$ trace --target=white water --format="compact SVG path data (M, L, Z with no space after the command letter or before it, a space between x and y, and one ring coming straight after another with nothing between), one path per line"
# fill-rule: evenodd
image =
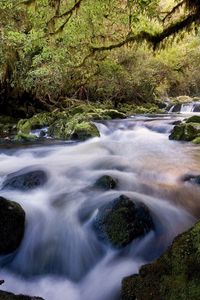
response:
M19 202L26 212L26 227L25 236L19 250L12 255L0 257L0 279L4 279L5 283L1 288L10 291L42 297L47 300L115 300L119 298L121 281L124 276L138 272L140 266L158 257L166 248L177 234L188 228L195 222L195 218L183 208L187 208L187 199L182 196L181 201L177 201L180 189L186 189L190 193L190 186L185 186L179 182L180 176L192 170L196 171L199 166L186 145L168 140L168 133L173 126L171 117L168 116L154 119L144 117L127 120L108 122L104 124L97 124L101 132L101 137L92 139L86 142L70 145L31 148L8 151L2 150L0 157L0 175L1 183L11 173L26 167L46 170L49 177L47 184L43 187L33 191L25 192L1 190L0 196ZM120 250L104 244L97 239L91 225L92 220L100 206L112 200L123 193L135 200L145 203L151 211L156 229L140 239L135 240L128 246ZM118 180L119 184L117 190L107 191L95 190L92 186L101 175L109 175ZM172 197L175 191L176 198Z
M192 103L176 104L174 105L169 109L169 113L178 112L182 114L196 112L194 113L199 113L200 111L200 102L190 102Z

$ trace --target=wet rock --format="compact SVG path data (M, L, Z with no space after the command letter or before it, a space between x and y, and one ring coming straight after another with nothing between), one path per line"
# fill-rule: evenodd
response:
M38 170L28 171L27 168L26 168L8 175L4 183L3 184L3 189L16 189L20 190L25 191L37 188L44 185L47 182L48 178L46 173L42 170Z
M22 295L15 295L15 294L3 291L0 291L0 300L44 300L43 298L37 297L28 296Z
M94 137L99 136L99 132L95 125L89 122L82 122L81 124L77 124L74 129L73 134L71 136L72 139L79 140L83 141L89 138L90 138Z
M187 174L183 176L182 179L183 182L188 182L193 184L197 184L200 185L200 175L197 175Z
M194 109L193 107L193 112L200 112L200 104L195 104Z
M115 189L117 185L117 180L112 178L111 176L105 175L103 176L98 179L97 180L94 185L95 188L110 190L111 189Z
M179 120L175 121L174 121L170 124L175 125L180 125L182 122Z
M177 237L170 248L157 260L151 264L144 266L140 269L139 275L134 275L124 278L122 284L122 300L135 300L133 299L142 300L167 300L171 299L196 300L200 299L200 285L199 281L200 275L200 222L198 222L193 228Z
M93 224L96 232L99 238L100 239L106 242L108 242L117 247L123 247L129 244L132 240L144 235L154 228L153 221L148 208L144 204L135 202L122 194L120 197L107 204L103 205L99 210Z
M172 112L176 113L180 112L182 104L174 104L176 105L171 105L169 108L169 110L172 109L171 113Z
M3 255L8 254L16 250L19 246L22 240L24 234L25 226L25 213L21 206L17 203L12 201L10 201L2 197L0 197L0 255Z
M195 116L197 115L193 116L187 119L186 122L187 123L200 123L200 116Z
M200 124L196 123L186 123L184 124L176 125L172 131L169 137L169 139L174 140L191 141L198 137L200 134Z

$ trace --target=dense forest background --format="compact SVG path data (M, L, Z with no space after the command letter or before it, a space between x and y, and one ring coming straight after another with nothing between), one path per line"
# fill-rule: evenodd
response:
M200 96L200 32L198 28L200 13L198 0L172 1L142 0L16 0L0 0L0 111L6 113L17 112L22 115L32 115L38 110L50 110L67 105L66 99L73 98L89 101L106 102L116 107L122 103L143 103L180 95Z

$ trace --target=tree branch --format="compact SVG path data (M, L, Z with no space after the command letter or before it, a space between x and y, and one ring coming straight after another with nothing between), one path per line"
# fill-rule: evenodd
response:
M115 44L113 44L106 46L102 46L98 47L96 46L92 46L91 48L93 52L94 53L98 51L104 51L111 50L117 48L119 48L131 42L138 42L145 41L145 40L149 43L151 43L154 49L165 39L176 34L185 29L190 27L193 23L197 23L200 19L200 15L199 13L196 13L189 15L182 20L170 25L161 32L157 34L152 34L148 32L144 31L143 31L136 35L130 34L127 35L124 40L121 41Z
M180 8L185 4L185 0L182 1L175 6L174 6L172 10L166 14L166 15L162 20L163 24L167 19L170 19L173 14Z

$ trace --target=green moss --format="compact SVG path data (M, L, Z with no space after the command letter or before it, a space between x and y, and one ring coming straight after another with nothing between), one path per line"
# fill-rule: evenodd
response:
M193 138L192 143L196 144L200 144L200 137L198 137L194 139Z
M15 141L28 141L32 142L37 140L37 137L33 135L29 134L20 133L15 136Z
M94 226L100 239L110 243L114 246L119 248L128 245L132 240L137 238L145 234L154 228L153 222L147 207L141 204L132 202L129 198L122 194L119 198L115 199L111 202L102 206L99 210L97 215L94 221Z
M32 118L28 119L23 119L18 122L17 127L19 133L25 134L29 134L31 130L36 129L38 129L49 125L56 117L56 114L50 113L41 113L33 116ZM59 117L59 113L58 115L57 117Z
M197 115L193 116L187 119L186 122L187 123L200 123L200 116L195 116Z
M196 123L186 123L184 124L176 125L172 131L168 139L175 140L192 141L200 135L200 124Z
M85 140L89 138L95 137L96 136L100 136L99 132L94 124L93 124L89 122L81 122L81 123L76 125L71 136L73 138L71 139Z
M187 300L196 300L200 299L200 284L199 280L200 276L200 221L193 228L179 236L175 239L172 245L163 256L153 263L142 267L139 274L124 278L122 285L122 299L125 300L133 299L142 300L174 300L178 299Z

